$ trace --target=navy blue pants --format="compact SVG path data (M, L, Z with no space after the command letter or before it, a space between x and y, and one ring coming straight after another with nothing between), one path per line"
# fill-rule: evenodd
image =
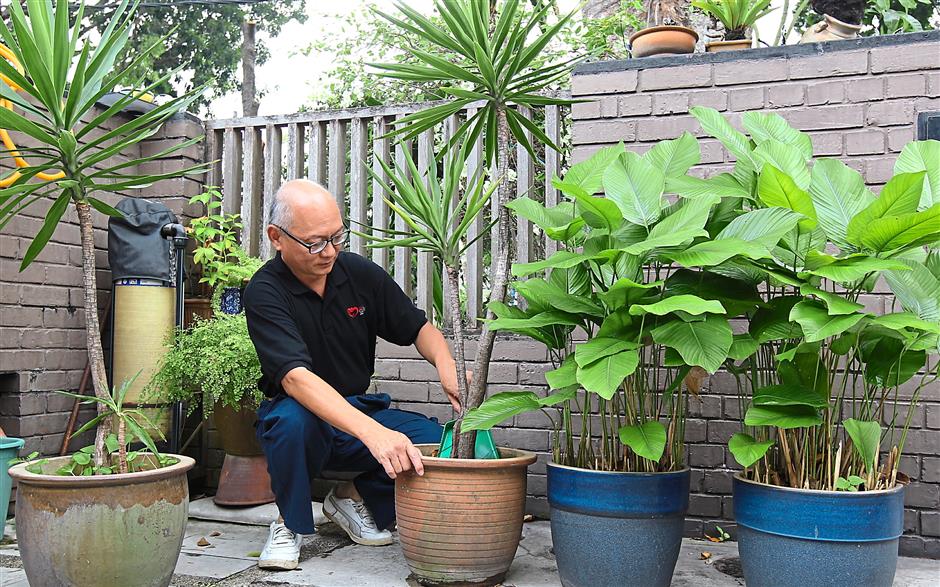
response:
M380 529L388 528L395 519L394 483L363 443L356 438L329 425L292 398L283 395L262 402L258 410L257 435L266 457L273 491L280 513L289 529L300 534L313 534L315 530L311 504L312 500L311 483L323 470L342 471L363 471L353 482ZM386 394L365 394L346 398L350 404L387 428L403 433L415 444L439 443L443 430L438 422L421 414L389 408L391 398Z

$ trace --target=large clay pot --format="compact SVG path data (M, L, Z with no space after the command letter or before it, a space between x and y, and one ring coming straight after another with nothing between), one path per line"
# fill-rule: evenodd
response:
M61 476L50 474L69 461L71 457L51 458L42 468L44 475L27 472L25 462L12 467L9 474L18 482L16 509L17 538L24 568L30 585L46 587L97 587L106 586L165 587L169 585L177 562L187 521L189 498L187 471L195 465L193 459L179 455L166 455L178 460L175 465L136 473L96 476Z
M852 39L858 38L862 25L855 25L844 22L828 15L824 15L824 20L811 26L801 37L800 44Z
M395 500L400 541L406 561L415 577L424 585L495 585L503 580L512 562L520 540L525 509L527 469L536 459L535 453L499 447L502 458L489 460L439 458L430 456L437 450L437 445L417 445L423 455L424 475L401 475L396 478Z
M220 475L218 488L213 500L217 505L228 506L251 506L272 503L275 498L271 489L271 483L266 460L255 433L254 424L257 419L256 409L249 407L244 407L239 410L217 404L214 410L214 420L219 433L222 447L226 454Z
M657 55L682 54L689 54L694 52L698 36L697 32L690 28L679 26L657 26L640 30L630 37L631 55L635 58Z
M717 52L744 50L752 48L752 43L751 39L740 39L742 40L722 41L717 41L706 43L705 46L706 52L712 53Z
M782 587L794 585L820 587L863 585L867 587L890 587L893 583L897 563L899 538L903 531L904 486L882 491L822 491L773 486L744 479L739 475L734 477L733 500L739 550L745 581L748 587Z
M3 535L5 530L5 524L12 488L12 481L8 473L9 462L17 457L19 450L24 446L25 442L23 439L0 436L0 539Z

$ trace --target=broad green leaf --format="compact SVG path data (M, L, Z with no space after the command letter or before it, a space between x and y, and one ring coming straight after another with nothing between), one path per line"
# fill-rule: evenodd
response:
M590 195L595 194L602 190L604 173L608 166L624 152L624 146L620 145L601 148L588 159L572 166L564 176L564 183L578 186Z
M749 211L737 217L716 235L715 240L720 240L734 238L758 243L768 247L776 246L782 237L793 229L804 216L786 208L772 207Z
M621 278L615 282L609 287L607 292L601 293L599 295L609 308L618 308L631 305L646 295L652 290L662 285L661 281L642 284L633 281L627 278Z
M748 334L734 334L732 344L728 352L728 357L736 361L743 361L755 353L758 348L758 343Z
M806 405L794 405L790 406L750 406L745 415L745 426L770 426L785 429L799 428L816 426L822 423L822 418L816 409Z
M581 323L569 314L556 311L548 311L525 318L498 318L489 322L490 328L497 330L513 330L519 328L535 328L552 325L562 325L577 326Z
M811 199L808 193L797 186L791 178L771 164L765 164L759 178L758 185L758 194L762 202L769 207L777 207L786 208L801 214L804 218L800 220L798 225L802 231L810 231L817 225L817 215Z
M883 217L871 221L866 229L859 237L860 244L869 249L879 252L888 251L909 246L917 246L940 241L940 203L923 211Z
M577 366L573 355L569 355L558 368L548 372L545 375L546 381L552 390L564 389L577 384Z
M908 328L927 332L940 333L940 323L920 319L914 314L910 312L896 312L874 317L871 321L875 324L893 330L899 330Z
M739 160L743 160L753 165L752 151L751 143L747 136L733 128L717 110L707 107L697 106L690 109L690 113L698 120L704 130L711 136L716 138Z
M657 463L665 451L667 436L665 427L659 421L649 421L639 425L622 426L618 432L620 441L631 449L639 456Z
M573 211L568 203L568 208L565 212L560 205L552 208L547 208L541 203L531 199L526 196L522 196L515 199L507 203L506 207L512 210L515 214L524 218L543 229L550 228L561 228L571 223L574 219Z
M798 188L802 190L808 189L811 180L810 173L803 156L798 148L772 139L757 145L753 156L762 163L762 167L769 164L775 167L784 174L791 178Z
M628 307L622 307L605 317L601 325L596 334L597 337L616 338L636 338L636 328L634 328L634 319L628 314Z
M533 278L522 282L515 283L515 288L528 300L537 300L542 307L555 309L572 314L584 314L589 316L604 317L604 310L588 296L580 296L569 293L547 280L539 278Z
M700 162L700 149L697 141L689 132L684 132L678 139L660 141L642 157L655 168L661 171L666 178L683 177L689 169Z
M805 284L800 287L800 292L804 295L813 295L825 302L830 315L852 314L864 308L863 305L852 301L832 292L828 292L812 286Z
M635 371L639 363L639 353L635 350L627 350L603 358L585 367L579 367L577 371L577 379L583 388L600 396L605 399L610 399L625 379Z
M660 239L672 233L698 231L703 229L708 219L711 208L718 201L717 197L708 198L704 197L695 199L685 199L674 205L669 207L667 216L661 218L649 233L649 239Z
M733 333L726 318L708 314L704 320L692 322L673 320L650 331L654 341L679 352L686 364L692 366L700 366L710 373L715 373L727 358L733 339Z
M848 247L847 232L850 221L874 201L874 196L865 186L862 176L837 159L822 158L815 161L812 171L809 192L817 214L820 226L834 243L844 250Z
M828 279L835 282L848 283L857 281L877 272L891 270L903 272L909 268L903 263L896 260L883 259L861 254L843 258L807 271L806 273Z
M828 398L813 389L793 384L776 384L753 390L753 404L760 406L778 406L801 405L810 406L816 408L822 408L828 405Z
M471 408L464 417L461 424L461 432L467 432L474 430L487 430L509 419L518 414L539 409L541 406L535 393L526 391L504 392L495 394L486 399L478 408Z
M758 441L748 434L742 433L735 433L728 442L728 447L737 462L744 467L749 467L762 458L774 443L774 440Z
M650 227L660 216L662 208L662 198L665 182L664 174L632 151L625 151L604 172L604 185L606 196L617 205L625 219L634 224Z
M871 384L888 389L896 387L909 381L926 363L926 354L924 350L908 350L905 342L876 329L870 329L862 332L859 344L864 364L864 379Z
M686 198L712 197L733 198L751 198L751 193L749 189L741 185L732 174L722 173L707 179L703 179L689 176L673 177L667 177L665 191L669 193L674 193Z
M790 316L793 307L802 300L802 296L791 295L787 296L779 296L771 299L766 307L758 309L751 321L749 328L750 335L759 343L763 343L778 340L786 340L800 337L802 333L800 327L791 321Z
M754 260L769 258L770 254L766 247L758 243L735 238L727 238L720 240L709 240L698 243L682 251L665 254L669 259L685 267L708 267L720 264L736 256L740 256Z
M934 276L928 268L919 262L902 259L898 260L905 270L894 270L886 271L883 275L889 286L905 310L913 313L923 320L934 322L940 322L940 279Z
M719 301L726 310L728 316L736 316L752 310L763 303L755 286L742 281L705 271L695 271L687 269L679 269L667 278L665 285L666 294L671 295L690 294L706 299Z
M675 311L682 311L692 315L699 315L708 313L719 314L725 314L725 310L719 301L706 300L694 295L682 294L666 298L651 304L639 304L631 306L629 311L631 315L640 316L644 314L651 314L662 316Z
M795 147L805 160L810 160L813 155L813 146L809 136L791 127L782 116L774 113L765 114L757 111L744 112L742 122L744 126L750 133L753 140L759 144L772 140Z
M643 241L625 247L623 251L631 255L641 255L655 249L679 246L696 238L706 236L709 234L703 229L692 228L666 232L664 231L655 236L651 236Z
M823 306L815 302L804 301L796 304L790 312L790 319L800 324L807 342L813 342L825 339L840 334L853 326L866 315L859 313L831 316Z
M904 146L896 162L894 170L896 174L907 173L926 172L926 178L918 208L925 209L940 203L940 141L933 140L911 142Z
M512 267L512 274L516 276L523 276L542 271L551 268L570 268L586 261L604 258L611 258L619 251L611 251L596 255L581 253L576 253L565 250L560 250L547 259L541 261L529 263L514 263Z
M585 342L575 345L575 362L578 367L585 367L599 360L611 355L619 353L625 350L637 348L637 344L629 341L621 340L610 338L593 338Z
M862 245L862 238L873 221L885 217L911 213L916 211L919 203L924 183L925 172L895 175L883 188L879 197L851 219L847 228L847 242L857 245Z
M865 464L866 470L870 475L873 472L880 445L881 431L881 427L879 423L874 421L866 421L850 418L842 422L844 429L851 439L855 450Z

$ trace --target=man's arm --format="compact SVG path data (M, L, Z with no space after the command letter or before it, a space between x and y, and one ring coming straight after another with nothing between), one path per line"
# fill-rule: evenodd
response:
M452 356L447 343L442 333L429 321L422 326L414 343L415 347L426 360L437 368L439 378L443 388L455 411L460 412L459 394L457 384L455 360ZM468 380L471 375L468 371Z
M304 367L296 367L288 372L282 380L281 385L287 394L313 413L329 424L361 440L393 480L400 473L413 468L418 475L423 475L423 466L420 452L404 434L388 429L353 407L330 385L321 378Z

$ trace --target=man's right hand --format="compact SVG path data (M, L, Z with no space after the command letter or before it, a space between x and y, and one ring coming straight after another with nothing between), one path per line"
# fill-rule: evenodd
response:
M413 444L406 435L379 425L375 430L359 438L370 451L373 456L382 466L391 479L395 479L398 474L413 469L419 475L423 475L424 471L421 453Z

